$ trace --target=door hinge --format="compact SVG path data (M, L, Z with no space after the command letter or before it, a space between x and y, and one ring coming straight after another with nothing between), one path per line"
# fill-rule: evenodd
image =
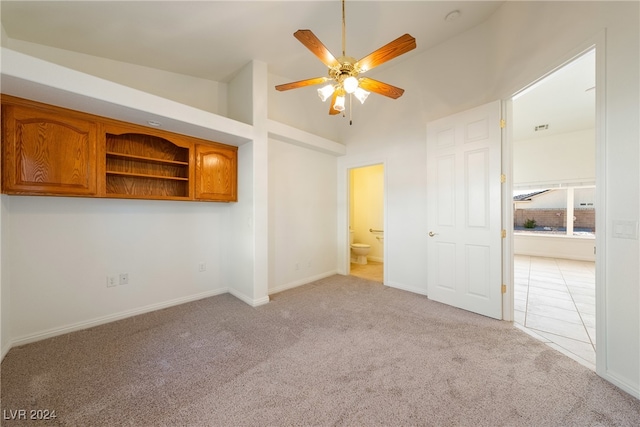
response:
M504 228L501 232L501 236L502 238L506 238L507 233L505 229Z
M506 127L506 121L505 119L501 119L500 122L500 128L503 129Z
M506 181L506 176L505 174L501 174L500 178L500 182L503 183L507 182Z
M501 289L501 293L504 294L507 292L507 288L505 284L502 284Z

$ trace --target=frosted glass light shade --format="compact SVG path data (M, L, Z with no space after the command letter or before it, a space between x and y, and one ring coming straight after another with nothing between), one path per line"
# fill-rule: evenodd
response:
M333 108L338 111L344 111L345 107L345 97L342 95L338 96L337 95Z
M363 105L364 102L367 98L369 95L371 93L359 87L355 90L354 95Z
M326 101L333 93L335 89L334 89L333 85L327 85L317 90L318 94L322 102Z
M343 81L343 85L345 92L350 94L355 92L358 87L359 82L358 82L357 78L356 78L352 76L347 78Z

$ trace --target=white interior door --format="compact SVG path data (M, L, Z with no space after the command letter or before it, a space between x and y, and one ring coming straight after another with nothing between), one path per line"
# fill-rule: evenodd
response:
M476 108L428 123L427 127L428 227L427 291L428 298L493 318L502 319L501 266L501 134L500 121L501 111L500 100Z

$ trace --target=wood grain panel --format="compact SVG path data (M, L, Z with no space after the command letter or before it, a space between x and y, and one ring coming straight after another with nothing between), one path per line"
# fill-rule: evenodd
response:
M236 151L230 148L226 149L219 147L203 145L196 145L196 198L208 200L231 201L237 201L237 162Z
M179 181L175 180L159 179L147 177L114 175L108 174L106 177L106 192L109 197L154 198L166 198L170 199L185 198L189 197L188 181L184 180Z
M39 110L15 106L6 106L3 115L4 139L4 167L3 190L8 193L32 192L46 194L81 195L96 195L97 180L95 166L96 156L97 124L68 117L62 117Z
M175 177L188 179L188 165L161 164L151 161L147 161L136 159L131 159L119 157L115 157L107 156L106 163L106 172L125 172L156 176Z
M180 147L169 141L159 137L137 133L127 133L129 134L117 135L107 134L106 148L108 152L112 152L139 156L154 159L160 159L178 161L188 163L189 159L189 149Z
M89 137L88 133L62 123L48 122L40 119L18 122L16 127L17 145L17 170L18 184L50 184L87 187L87 179L88 161L85 150Z

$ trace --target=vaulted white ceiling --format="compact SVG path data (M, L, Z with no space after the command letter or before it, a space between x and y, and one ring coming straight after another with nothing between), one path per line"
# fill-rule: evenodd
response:
M243 67L252 60L267 62L269 72L292 81L326 75L326 67L292 35L297 29L310 29L336 57L341 55L342 13L340 0L304 1L235 1L1 1L1 21L6 34L10 38L226 83ZM346 54L358 59L407 32L416 38L418 48L382 65L378 69L396 64L447 40L483 22L502 5L503 1L370 1L346 0ZM583 129L593 123L593 91L585 91L595 85L594 60L592 56L555 74L516 101L520 114L514 130L517 139L534 137L533 127L549 123L549 133ZM445 19L453 11L459 12L457 19ZM376 68L367 74L375 79Z
M326 67L292 36L297 29L310 29L336 57L341 56L342 8L340 0L316 1L73 1L62 2L2 1L2 24L8 36L16 39L221 82L226 82L242 67L252 60L267 62L270 73L296 80L326 75ZM484 21L502 4L498 1L368 1L346 0L346 52L357 60L407 32L417 39L417 49L404 56L415 55ZM457 20L446 21L445 17L454 10L461 12Z

